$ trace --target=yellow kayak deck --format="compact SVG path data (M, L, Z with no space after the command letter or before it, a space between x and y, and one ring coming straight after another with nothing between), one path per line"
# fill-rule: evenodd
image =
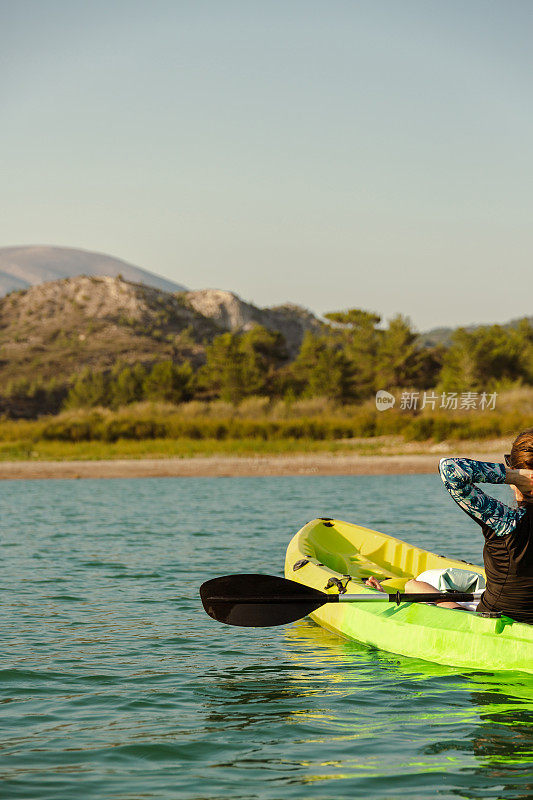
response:
M301 559L307 557L320 562L333 573L349 576L356 582L364 582L371 574L381 581L383 588L390 592L398 590L403 591L406 581L413 578L427 570L451 567L470 570L484 576L483 567L432 553L393 537L359 525L326 518L322 518L311 522L299 532L296 546Z

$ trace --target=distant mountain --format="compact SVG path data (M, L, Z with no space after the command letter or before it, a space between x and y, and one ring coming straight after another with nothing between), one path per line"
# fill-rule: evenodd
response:
M451 344L451 337L455 329L448 327L439 327L418 334L417 339L418 344L425 347L434 347L440 345L447 347Z
M457 328L445 327L440 327L418 334L417 340L420 345L430 347L441 345L448 348L452 342L452 337ZM525 318L533 325L533 316L526 317L517 318L505 323L492 323L474 324L463 326L456 326L463 328L468 332L472 332L479 328L490 326L492 324L497 324L504 328L510 328L515 327Z
M185 287L150 272L108 255L84 250L50 246L21 246L15 247L0 248L0 297L14 290L24 289L46 282L83 275L116 277L120 275L127 281L144 284L170 293L184 291Z

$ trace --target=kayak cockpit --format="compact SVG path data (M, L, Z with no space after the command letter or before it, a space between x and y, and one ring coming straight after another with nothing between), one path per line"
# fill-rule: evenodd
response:
M309 557L314 559L335 572L345 576L351 576L354 581L363 583L371 575L375 576L387 591L403 591L406 581L430 569L446 568L452 565L462 569L466 567L482 574L482 568L439 556L382 533L354 524L324 518L314 520L304 527L300 533L301 550Z

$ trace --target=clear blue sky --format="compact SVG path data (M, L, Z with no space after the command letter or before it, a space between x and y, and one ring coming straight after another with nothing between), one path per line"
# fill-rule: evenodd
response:
M520 0L180 0L0 0L0 78L2 179L0 183L0 246L47 243L106 252L195 288L228 288L261 306L293 300L321 312L354 306L377 311L388 317L401 311L421 330L441 324L498 321L533 313L533 182L531 81L533 72L533 2Z

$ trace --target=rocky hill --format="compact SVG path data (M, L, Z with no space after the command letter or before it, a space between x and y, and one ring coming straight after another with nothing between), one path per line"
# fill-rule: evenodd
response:
M183 291L185 287L116 258L104 254L77 249L47 246L0 247L0 296L15 290L27 288L33 285L69 277L75 277L83 275L116 277L120 275L126 280L147 285L169 292Z
M186 292L184 296L192 307L199 313L212 320L220 327L229 331L248 330L255 325L261 325L269 330L278 331L284 336L289 354L293 359L298 353L305 331L319 332L323 325L312 313L300 306L289 304L271 308L259 308L242 300L232 292L220 290L206 289L205 290Z
M109 369L118 359L128 363L148 363L169 358L201 361L204 349L203 342L220 332L216 324L194 311L182 297L139 284L130 283L119 278L82 276L43 284L12 293L0 300L0 377L3 383L12 379L47 379L54 377L65 380L86 366L101 370Z
M260 309L241 300L231 293L214 291L170 293L119 278L82 276L50 282L13 292L0 300L0 383L5 387L9 381L57 378L67 380L87 366L97 370L108 370L117 362L150 364L156 361L170 359L179 362L187 359L196 365L203 362L206 343L225 331L245 330L258 323L285 336L289 356L295 357L306 330L320 330L321 322L311 314L298 306L285 306L273 309Z

